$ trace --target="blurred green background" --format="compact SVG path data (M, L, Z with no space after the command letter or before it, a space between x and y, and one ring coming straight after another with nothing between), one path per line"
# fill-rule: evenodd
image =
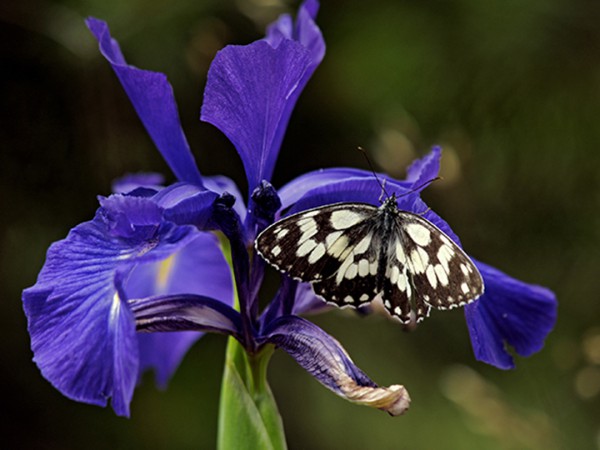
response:
M518 278L550 287L559 297L559 321L542 352L527 359L517 358L517 370L505 372L474 361L462 311L435 313L415 332L407 333L384 316L359 317L344 310L312 318L341 342L360 366L379 384L405 383L414 401L408 415L394 419L381 412L347 403L323 388L282 351L275 354L269 376L282 413L290 449L600 449L600 166L600 3L595 0L420 0L324 1L318 19L327 43L327 56L299 101L284 142L274 180L277 186L310 169L342 165L367 168L356 146L367 148L380 169L401 177L407 164L434 144L444 145L442 180L425 191L425 200L452 225L471 254ZM109 194L111 180L127 172L158 171L174 180L143 128L118 82L82 21L88 14L107 20L131 65L166 73L174 88L184 128L203 174L224 173L245 185L241 165L231 144L215 129L198 121L207 68L216 51L229 43L244 44L260 37L266 23L298 4L266 0L128 0L69 0L61 1L26 0L0 3L0 185L0 356L0 434L3 448L66 449L173 449L214 448L225 338L209 335L191 350L165 392L156 389L149 374L134 394L131 420L116 417L112 410L71 402L49 385L32 362L19 291L34 283L49 243L64 237L71 227L94 216L97 194Z

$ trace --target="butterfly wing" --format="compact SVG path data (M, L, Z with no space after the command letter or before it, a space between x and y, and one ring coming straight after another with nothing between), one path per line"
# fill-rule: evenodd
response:
M450 309L464 305L473 301L483 294L484 288L482 277L474 264L459 246L452 241L449 237L433 224L420 216L404 211L399 211L397 215L397 228L404 253L406 272L411 293L409 297L413 299L417 313L427 305L439 309Z
M339 238L343 242L334 244L340 248L344 246L345 250L341 253L339 259L341 264L333 275L321 281L312 283L315 293L325 299L328 303L332 303L342 307L359 307L373 300L381 290L381 283L379 274L380 254L383 248L381 235L378 231L378 221L374 218L370 218L350 229Z
M301 212L282 219L265 229L256 239L256 249L267 262L279 270L298 280L312 282L328 279L338 272L356 246L361 245L363 234L367 232L378 208L368 204L346 203L338 203Z

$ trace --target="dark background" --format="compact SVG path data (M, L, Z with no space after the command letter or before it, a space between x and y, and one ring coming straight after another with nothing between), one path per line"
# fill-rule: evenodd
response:
M600 2L589 0L324 1L318 21L327 41L327 56L299 101L283 145L274 180L277 186L313 168L336 166L367 167L356 146L366 147L380 169L401 178L407 164L434 144L444 145L442 180L427 189L423 198L452 225L471 254L521 279L550 287L559 297L559 320L543 351L530 358L517 358L517 370L503 371L474 361L462 312L435 313L415 333L407 333L383 316L360 318L348 312L332 312L312 319L342 342L359 366L380 384L404 383L414 399L408 415L394 419L379 411L350 404L329 393L282 352L276 352L269 374L292 449L600 449L600 155ZM108 64L101 57L83 21L88 14L107 20L131 65L166 73L174 88L184 128L203 174L227 174L245 186L241 164L231 144L215 129L198 121L206 73L215 51L229 43L246 44L261 36L265 24L296 4L267 1L137 0L121 1L77 0L54 2L29 0L0 3L0 302L0 439L6 448L74 449L135 448L162 449L213 448L216 438L218 399L225 338L209 335L191 350L165 392L156 389L149 374L134 395L131 420L116 417L112 410L76 403L65 398L43 379L33 362L19 292L34 283L49 243L64 237L71 227L94 216L97 194L109 194L111 180L127 172L157 171L174 180L148 136Z

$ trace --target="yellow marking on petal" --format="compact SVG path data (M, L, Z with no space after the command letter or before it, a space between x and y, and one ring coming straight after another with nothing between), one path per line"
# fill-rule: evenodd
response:
M176 254L173 254L164 260L159 262L158 269L156 277L156 289L158 293L164 292L167 288L167 286L173 270L175 259Z

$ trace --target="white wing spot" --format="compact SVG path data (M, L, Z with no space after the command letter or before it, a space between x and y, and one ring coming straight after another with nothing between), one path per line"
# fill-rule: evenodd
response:
M277 245L272 248L271 253L273 256L277 256L281 253L281 249L279 245Z
M305 230L301 236L298 241L299 243L303 242L317 234L318 231L316 227L313 228Z
M399 262L403 264L406 264L406 256L402 244L396 238L395 245L395 249L396 257Z
M350 280L355 278L358 272L358 265L355 263L351 263L345 273L345 278L350 279Z
M333 228L337 230L343 230L348 228L358 223L363 220L362 216L356 212L344 210L333 211L330 218L330 222Z
M304 232L312 230L313 228L316 229L317 227L317 223L314 219L310 218L306 219L303 219L298 222L301 231Z
M308 263L313 264L325 255L326 252L324 243L319 243L315 248L310 254L308 258Z
M403 315L402 314L401 308L398 306L394 308L394 313L399 316Z
M344 251L348 249L348 238L345 236L341 236L338 240L333 241L332 245L327 250L328 254L335 258L342 259L342 255ZM330 235L327 239L327 244L329 241Z
M330 246L331 248L338 239L344 233L341 231L335 231L337 232L330 233L326 238L326 244L328 248L328 252L331 253L330 250Z
M384 302L384 306L389 309L390 307L391 309L391 304L389 300L385 300Z
M412 268L414 272L414 273L419 274L425 272L425 266L418 251L416 249L411 252L411 258Z
M429 230L424 226L415 222L410 224L406 225L405 229L407 233L414 242L418 245L423 246L427 246L431 241L431 234Z
M443 266L439 264L434 266L435 272L436 275L441 285L446 286L448 285L449 280L446 272Z
M449 273L449 262L452 258L454 256L454 252L450 246L446 245L442 245L438 251L437 253L437 257L440 263L443 265L445 270Z
M426 271L426 275L429 282L434 290L437 286L437 279L434 267L435 266L429 265Z
M467 266L465 264L461 263L460 266L460 268L464 275L468 276L469 274L468 269L467 271Z
M312 240L313 239L308 239L297 249L296 254L297 257L303 257L313 250L317 245L316 241Z
M405 273L401 273L398 278L397 285L400 291L404 292L407 287L407 278Z
M338 285L343 281L345 273L349 266L353 263L353 259L349 258L346 258L338 270L336 274L336 284L339 284Z
M365 293L364 295L363 293L359 299L361 302L365 302L369 300L369 295Z
M302 215L302 219L305 219L313 217L319 214L319 212L318 210L315 210L307 212Z
M452 244L449 238L444 235L439 235L440 238L444 244L450 247L452 247Z
M369 262L367 259L363 259L359 261L358 266L358 272L359 276L364 277L369 274Z
M275 234L277 239L280 239L287 235L289 233L289 229L285 228L281 228L277 230L276 230Z
M429 263L429 256L427 252L421 247L417 247L417 250L419 254L421 261L422 264L425 268Z
M377 261L373 261L370 265L369 267L369 271L370 275L376 275L377 273L378 266Z
M348 295L344 298L344 302L347 303L354 303L354 300L352 296Z
M462 283L461 285L461 289L464 294L467 294L470 290L470 289L467 283Z
M400 274L400 269L397 267L399 266L394 265L391 270L391 272L389 275L390 280L392 284L396 284L398 280L398 278Z
M367 234L354 248L354 254L361 254L365 252L366 252L370 245L372 238L371 234Z

